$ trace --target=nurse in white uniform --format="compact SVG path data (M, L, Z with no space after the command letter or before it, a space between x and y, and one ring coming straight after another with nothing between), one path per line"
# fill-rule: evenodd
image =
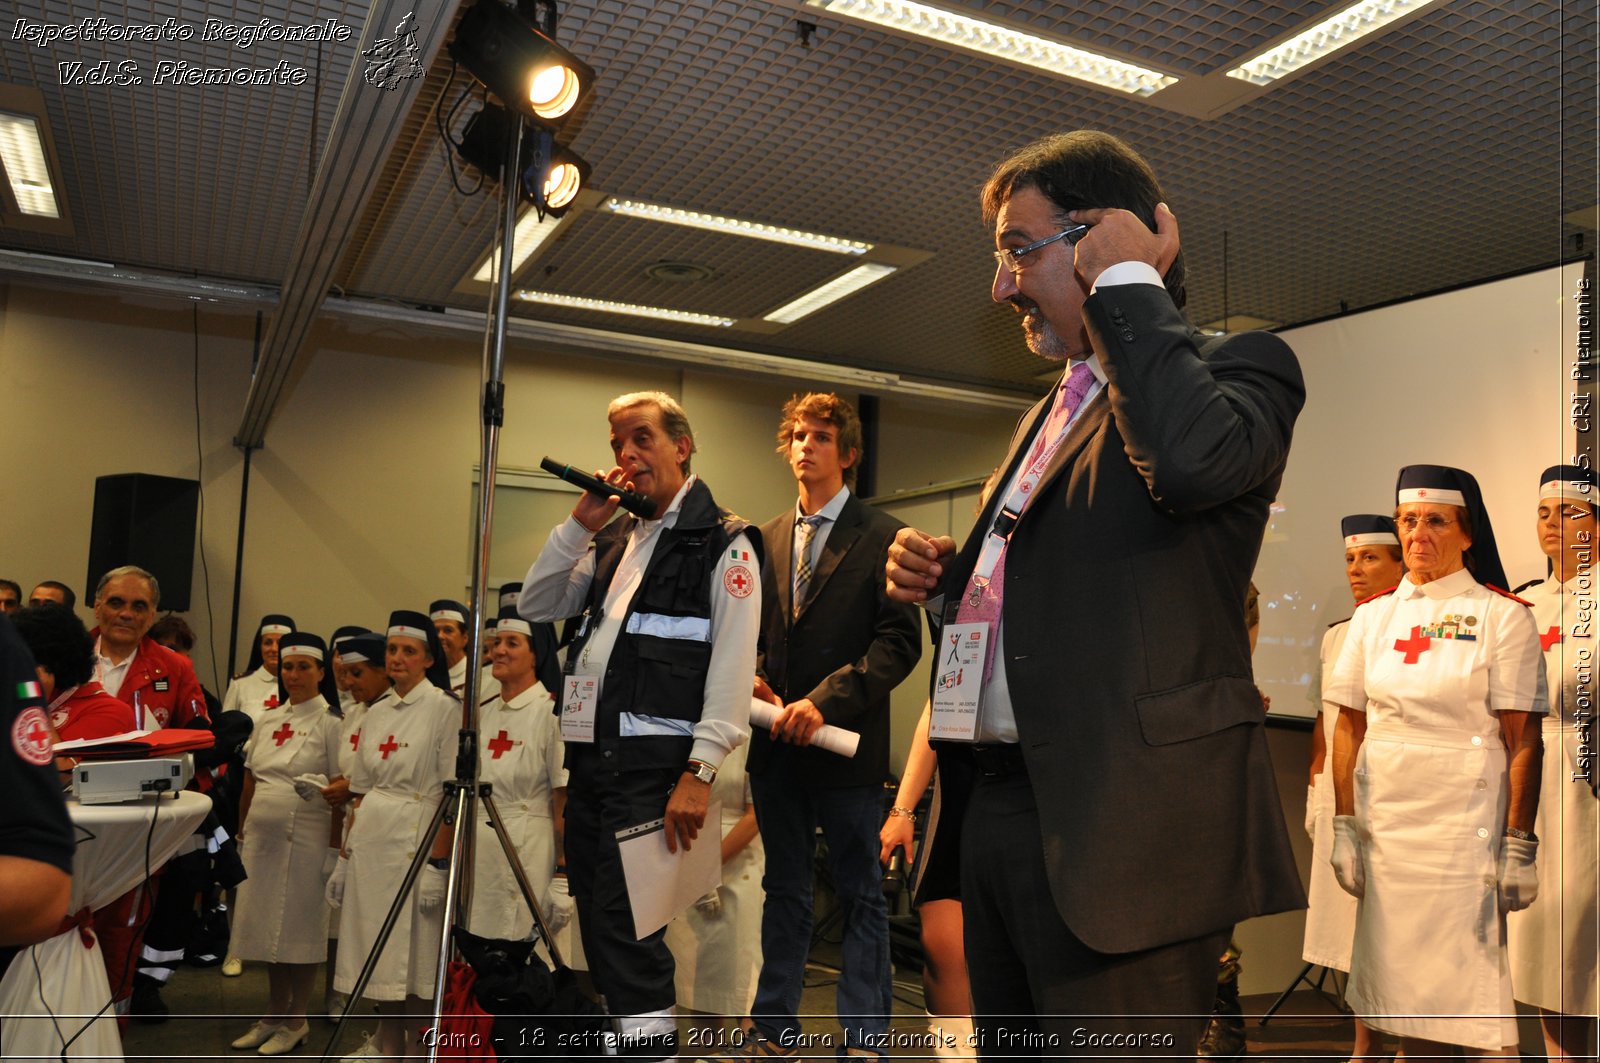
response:
M1371 1028L1400 1036L1402 1056L1449 1055L1448 1045L1464 1046L1470 1055L1516 1054L1517 1033L1505 944L1505 913L1527 907L1537 890L1535 819L1541 763L1540 717L1546 710L1543 663L1529 607L1503 590L1503 573L1477 483L1467 472L1440 466L1407 466L1398 477L1396 522L1408 572L1395 591L1359 606L1324 697L1341 707L1333 751L1336 801L1331 862L1341 886L1359 898L1347 1001Z
M491 796L536 900L543 908L558 861L558 831L566 794L564 753L554 699L544 683L559 684L553 631L548 624L531 625L512 608L499 616L494 632L493 672L500 685L497 693L483 700L479 718L479 782L492 784ZM482 937L523 940L533 933L533 920L496 835L480 809L474 843L474 876L467 930Z
M342 722L331 710L329 698L337 699L322 639L311 633L289 633L280 641L280 676L284 705L265 711L245 748L246 771L241 816L240 847L249 878L240 886L231 948L243 960L266 961L270 996L266 1015L231 1045L236 1049L256 1048L263 1055L287 1054L306 1040L309 1032L306 1015L317 965L324 960L329 913L323 902L324 885L336 859L343 817L312 791L308 801L297 793L294 780L303 774L336 775Z
M1330 865L1334 795L1329 751L1340 707L1321 696L1322 676L1331 675L1349 631L1348 619L1331 624L1322 641L1317 678L1311 694L1320 707L1319 722L1313 736L1306 828L1313 842L1303 954L1305 962L1349 973L1357 900L1340 887ZM1360 514L1343 517L1341 524L1346 574L1354 603L1358 606L1366 599L1395 588L1405 571L1394 518L1375 514ZM1355 1018L1354 1058L1378 1054L1382 1042L1359 1016Z
M1572 466L1547 468L1540 483L1536 531L1551 568L1548 577L1519 591L1530 602L1543 653L1552 710L1543 723L1544 767L1536 831L1544 843L1538 866L1540 895L1531 907L1508 918L1511 971L1515 998L1539 1009L1548 1059L1595 1059L1591 1045L1600 995L1597 983L1600 854L1593 749L1596 585L1593 553L1596 542L1596 479L1593 470Z
M448 689L459 699L463 696L466 680L466 671L469 664L466 655L468 639L467 629L471 612L466 605L454 600L441 599L430 604L429 614L444 654L444 662L448 675Z
M363 995L377 1004L380 1018L375 1047L380 1055L398 1059L415 1047L415 1029L405 1017L430 1010L439 948L450 839L448 828L429 838L426 833L443 795L443 782L453 777L456 737L462 721L459 702L437 684L446 682L436 633L427 614L403 610L392 614L387 632L386 666L394 691L366 712L350 777L353 823L327 891L328 902L340 906L340 946L334 983L336 991L350 995L417 850L427 845L430 857L401 910Z
M346 625L336 629L328 644L329 645L331 669L340 699L339 704L341 715L347 716L354 707L358 704L358 700L350 690L346 671L340 656L341 643L353 635L368 633L368 629L353 625Z
M719 1035L726 1018L749 1015L761 966L761 918L764 895L761 885L765 861L746 769L749 744L739 746L725 758L712 786L711 803L721 806L721 885L667 924L666 941L675 961L675 984L678 1007L697 1014L689 1017L693 1029L687 1045L703 1050L729 1041Z
M344 707L341 723L338 772L321 790L322 797L331 809L342 811L350 800L349 776L353 768L365 714L379 701L392 696L392 686L386 670L386 637L360 628L341 628L335 636L334 657L344 682L340 692ZM348 1000L334 990L339 919L335 913L329 921L329 937L324 995L328 1014L333 1017L341 1015ZM348 819L344 826L347 834L349 825Z
M254 637L245 670L230 682L223 699L223 712L236 711L246 713L254 727L259 723L262 713L279 705L281 699L278 681L279 661L278 645L282 637L297 630L292 617L281 614L268 614L262 618ZM239 976L243 969L241 960L235 955L231 943L220 972L229 977ZM234 769L239 768L239 762L234 760ZM236 801L239 795L236 788L234 794Z
M253 641L250 656L244 672L231 681L223 699L223 711L241 711L249 715L254 724L265 710L277 707L280 702L278 679L279 663L279 643L282 637L297 630L292 617L279 614L270 614L263 617Z

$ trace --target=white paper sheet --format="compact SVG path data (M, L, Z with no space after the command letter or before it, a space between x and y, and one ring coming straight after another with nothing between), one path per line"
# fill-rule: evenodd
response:
M634 919L636 938L641 939L662 928L674 917L721 883L721 804L712 801L707 812L705 826L688 851L668 852L663 820L655 820L616 833Z

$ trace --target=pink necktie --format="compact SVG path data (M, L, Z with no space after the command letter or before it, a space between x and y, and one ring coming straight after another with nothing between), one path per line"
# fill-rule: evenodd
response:
M1030 451L1024 472L1037 464L1042 464L1055 449L1074 413L1093 384L1093 375L1085 361L1075 363L1065 380L1058 386L1056 400ZM975 582L970 578L958 608L956 623L995 622L1000 619L1003 596L1006 552L1003 546L999 558L987 584L974 602ZM985 681L993 672L993 651L985 666Z

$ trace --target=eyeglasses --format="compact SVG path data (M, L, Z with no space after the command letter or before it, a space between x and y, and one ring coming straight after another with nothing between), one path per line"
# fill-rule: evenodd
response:
M1077 243L1090 228L1087 224L1079 224L1052 235L1019 248L998 250L992 253L997 263L1006 268L1014 275L1021 269L1024 257L1054 242L1066 239L1069 245Z
M1446 528L1459 522L1436 515L1431 515L1419 518L1413 515L1408 515L1397 519L1397 526L1408 534L1414 534L1420 524L1425 526L1430 533L1440 533Z

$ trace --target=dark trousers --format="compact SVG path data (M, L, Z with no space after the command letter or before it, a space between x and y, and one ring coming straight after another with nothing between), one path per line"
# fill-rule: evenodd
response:
M761 928L762 964L751 1016L764 1034L785 1048L796 1045L802 1029L798 1015L813 929L813 883L817 827L821 827L827 847L829 869L843 915L842 963L835 1004L847 1047L882 1050L892 1008L888 912L883 892L878 833L884 817L882 786L821 787L810 784L803 770L781 749L759 773L751 776L751 787L765 855L764 902Z
M962 831L961 874L966 950L980 1051L985 1056L1035 1055L1092 1058L1123 1056L1192 1058L1215 996L1217 959L1227 944L1231 927L1198 938L1128 954L1102 954L1089 948L1071 932L1055 905L1046 876L1038 811L1028 776L1018 773L975 780Z
M564 844L570 890L576 902L585 954L595 986L605 997L609 1011L615 1016L644 1015L675 1004L674 963L662 929L638 940L615 832L662 817L670 791L684 769L680 768L619 772L609 771L598 749L569 747L569 779ZM696 843L718 845L719 830L715 824Z

